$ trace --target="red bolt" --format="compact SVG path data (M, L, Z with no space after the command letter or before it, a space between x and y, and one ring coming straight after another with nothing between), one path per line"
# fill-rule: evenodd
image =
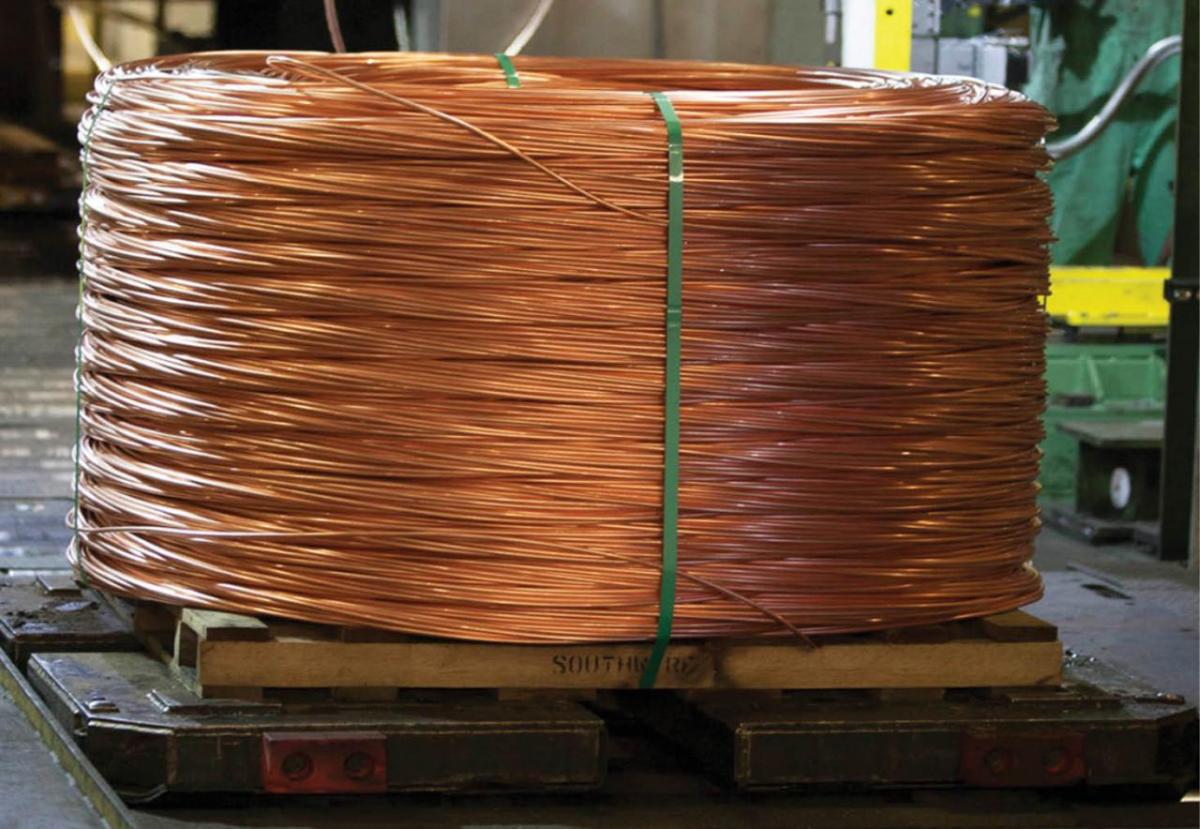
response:
M313 768L313 763L309 755L299 750L286 756L281 763L281 770L288 779L295 781L303 780L311 775Z
M1060 747L1051 749L1044 754L1042 759L1045 770L1052 775L1057 775L1066 772L1070 766L1071 762L1071 757L1069 753L1066 749Z
M371 776L374 770L375 762L371 756L362 752L354 752L347 756L343 764L344 775L350 780L364 780Z
M994 748L984 757L984 762L988 770L995 776L1000 776L1008 772L1012 767L1013 762L1011 753L1007 750L1002 748Z

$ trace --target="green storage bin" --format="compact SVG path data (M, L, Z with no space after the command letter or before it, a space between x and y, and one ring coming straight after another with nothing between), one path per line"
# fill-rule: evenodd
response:
M1163 416L1166 369L1164 347L1153 343L1049 343L1046 349L1047 408L1044 417L1046 434L1041 445L1043 453L1040 476L1043 499L1074 502L1079 452L1078 441L1057 429L1059 422L1092 420L1135 421Z

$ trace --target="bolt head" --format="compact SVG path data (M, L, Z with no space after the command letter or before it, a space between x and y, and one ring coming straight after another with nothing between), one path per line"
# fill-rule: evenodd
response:
M281 763L281 770L288 779L295 781L304 780L312 774L313 768L313 761L307 753L300 751L296 751L286 756Z
M1002 748L994 748L984 757L984 763L987 768L993 775L1000 776L1011 770L1013 762L1011 752Z
M1069 769L1071 762L1071 757L1069 752L1063 748L1059 747L1048 750L1042 758L1044 768L1049 774L1054 775L1062 774Z
M362 752L354 752L347 756L343 764L343 773L350 780L363 780L369 778L374 771L375 761L371 756Z

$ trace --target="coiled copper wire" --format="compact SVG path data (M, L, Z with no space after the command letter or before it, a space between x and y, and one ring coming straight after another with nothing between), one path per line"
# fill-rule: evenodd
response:
M84 122L83 273L77 563L92 582L117 593L177 603L487 641L551 642L652 639L659 610L666 216L666 130L646 90L667 90L684 126L685 186L680 571L674 635L818 634L937 622L1010 609L1038 598L1041 583L1032 566L1047 284L1048 190L1038 178L1049 115L1016 94L971 80L839 70L667 62L519 58L522 88L509 90L493 58L447 55L210 53L119 66L99 78Z

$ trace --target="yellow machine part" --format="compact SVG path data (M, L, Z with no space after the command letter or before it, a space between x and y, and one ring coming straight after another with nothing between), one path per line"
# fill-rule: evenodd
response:
M1045 307L1051 317L1073 327L1163 327L1167 326L1169 306L1163 295L1163 284L1170 274L1170 268L1053 266L1050 270L1051 291Z
M874 68L899 71L909 71L911 62L912 28L912 0L877 0L874 48Z

